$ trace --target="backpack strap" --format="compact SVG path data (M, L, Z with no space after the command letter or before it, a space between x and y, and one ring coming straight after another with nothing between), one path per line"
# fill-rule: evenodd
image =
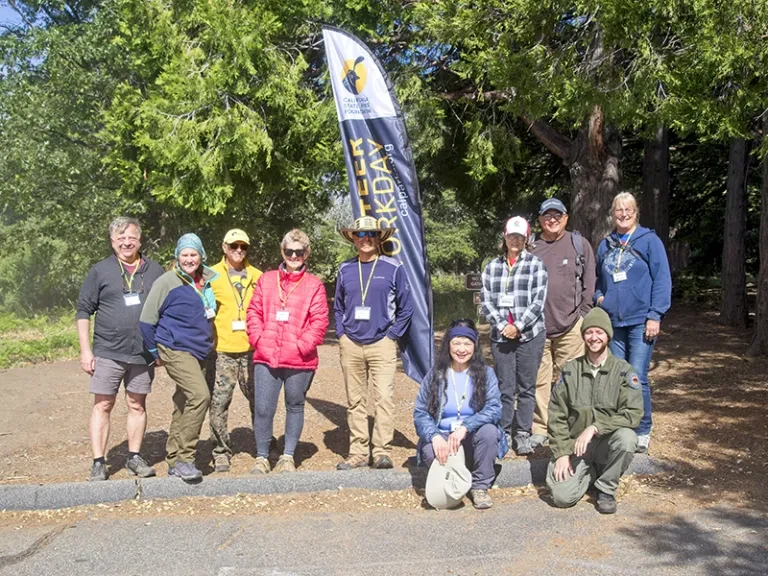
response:
M648 258L636 249L632 244L627 247L623 249L628 252L638 259L642 260L649 267L649 262ZM618 249L622 247L621 243L615 239L611 234L605 238L608 248L605 254L614 249ZM600 262L600 266L601 268L604 255Z
M577 310L581 306L581 295L583 291L583 279L585 267L585 258L583 238L579 231L575 230L571 232L571 237L572 243L577 255L575 266L575 279L576 283L575 300L574 305Z

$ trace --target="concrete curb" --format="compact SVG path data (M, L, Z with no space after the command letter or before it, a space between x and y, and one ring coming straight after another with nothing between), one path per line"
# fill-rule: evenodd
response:
M328 491L340 489L399 490L424 487L426 468L411 468L406 470L311 471L277 475L230 477L209 476L197 484L188 484L176 478L153 478L138 480L121 480L91 483L87 482L27 485L0 485L0 510L32 510L55 509L135 499L169 499L193 496L226 496L241 493L268 494ZM517 487L544 483L548 459L504 462L497 469L498 474L495 485L502 488ZM670 464L642 455L636 455L626 474L655 474L672 469Z

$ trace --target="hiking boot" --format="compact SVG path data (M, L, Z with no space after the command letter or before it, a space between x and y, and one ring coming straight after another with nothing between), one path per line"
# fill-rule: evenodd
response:
M515 436L514 443L514 450L518 456L527 455L532 454L533 450L531 444L531 439L530 434L524 432L520 432Z
M251 474L260 475L268 474L271 470L270 464L267 458L261 456L257 456L255 460L254 465L250 472Z
M604 514L612 514L616 513L617 507L617 503L615 497L612 495L599 491L597 499L597 509L599 513Z
M293 456L283 454L279 459L275 466L273 473L291 472L295 472L296 470Z
M230 471L230 457L226 454L218 454L214 456L214 471L218 473L224 473Z
M135 455L134 457L130 458L126 461L126 468L135 475L142 478L153 477L156 475L154 468L147 463L140 455Z
M336 466L337 470L351 470L357 468L362 468L368 466L368 457L363 455L350 455L346 460L341 462Z
M197 481L202 479L202 473L193 463L185 462L177 462L174 467L169 467L168 476L175 476L187 482Z
M548 437L544 435L538 434L534 434L530 436L530 442L531 448L535 450L537 448L541 446L547 446L549 443Z
M475 509L488 509L493 506L493 502L487 490L477 489L471 489L469 492L469 496L473 503Z
M105 463L99 462L94 462L88 480L89 482L100 481L107 481L107 474L106 467Z
M373 469L393 469L393 463L390 457L386 455L384 455L375 459L373 465Z
M648 434L637 435L637 446L635 452L638 453L644 454L648 452L649 445L650 441L650 433Z

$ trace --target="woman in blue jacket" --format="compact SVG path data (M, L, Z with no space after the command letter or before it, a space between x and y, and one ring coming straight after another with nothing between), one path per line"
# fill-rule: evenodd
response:
M660 324L671 303L671 277L665 247L654 231L638 225L639 213L634 195L620 192L615 198L612 207L612 214L615 226L614 231L600 243L597 252L597 283L594 302L609 314L615 334L609 345L612 353L619 358L627 360L636 370L641 384L644 403L644 415L636 431L638 438L638 452L648 452L652 422L651 394L648 375L652 352L660 329Z
M486 366L474 322L468 319L453 320L444 335L435 365L422 382L415 405L414 422L419 439L418 450L420 460L429 466L435 458L442 464L463 445L468 468L472 474L472 482L469 494L476 509L487 509L493 505L488 493L494 478L494 463L497 456L502 458L507 449L507 443L499 426L501 415L501 398L497 378L492 368Z

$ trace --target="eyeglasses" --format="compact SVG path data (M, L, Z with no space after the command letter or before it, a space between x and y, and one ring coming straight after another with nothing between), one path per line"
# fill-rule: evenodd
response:
M614 214L619 215L626 215L630 216L635 214L636 210L634 209L616 209L615 211L614 209Z
M541 216L542 219L546 222L554 220L555 221L559 222L563 218L564 214L557 212L559 213L546 213Z
M285 256L288 257L292 257L296 256L301 258L304 257L306 252L305 249L284 249Z
M378 233L379 232L371 231L358 231L354 233L358 238L367 238L365 237L373 238L377 237Z
M243 251L243 253L247 251L249 247L247 244L239 243L230 243L232 244L228 244L229 248L234 251L238 250L238 249Z

